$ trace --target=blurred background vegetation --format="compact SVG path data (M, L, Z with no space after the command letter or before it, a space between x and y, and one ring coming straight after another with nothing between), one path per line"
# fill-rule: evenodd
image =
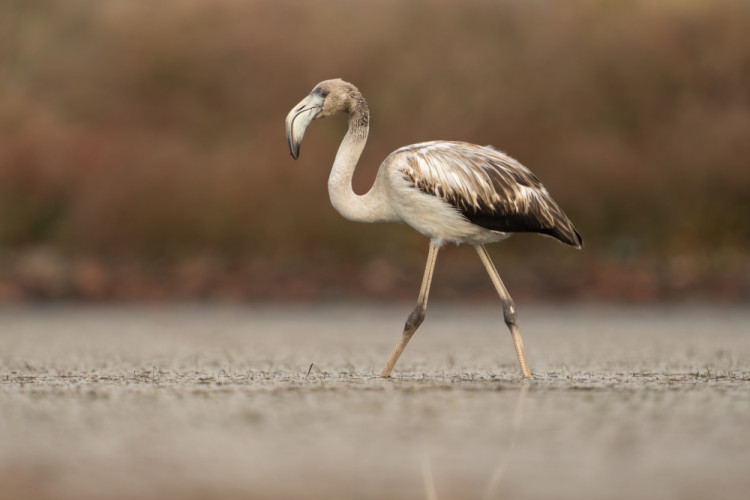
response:
M250 300L415 299L428 242L406 226L353 224L341 218L328 202L326 179L347 122L342 119L316 123L306 136L300 161L291 160L282 125L287 112L320 81L338 76L356 84L368 100L372 115L370 139L355 177L355 190L365 192L386 154L404 144L433 139L452 139L493 145L517 158L536 173L576 225L587 244L581 253L533 235L518 235L490 249L514 298L610 300L748 300L750 291L750 2L725 0L595 1L395 1L109 0L0 0L0 302L47 299L142 300L187 299ZM434 296L491 300L494 292L473 250L451 247L440 255Z

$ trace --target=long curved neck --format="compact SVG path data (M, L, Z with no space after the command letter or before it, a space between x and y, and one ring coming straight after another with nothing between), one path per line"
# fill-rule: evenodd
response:
M345 218L357 222L377 222L394 220L394 214L389 204L382 177L379 172L372 188L364 195L358 195L353 191L352 184L353 173L366 143L369 129L369 112L364 99L360 97L354 101L349 113L349 125L348 130L338 150L328 181L328 189L331 202L335 209Z

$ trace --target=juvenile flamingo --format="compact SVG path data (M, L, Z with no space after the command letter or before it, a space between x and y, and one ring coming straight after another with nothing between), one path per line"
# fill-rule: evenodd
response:
M381 373L381 377L388 377L410 339L425 318L426 307L438 250L445 242L466 243L474 246L501 299L505 322L511 333L523 378L531 376L518 324L515 305L483 245L508 238L513 232L533 232L550 236L578 249L582 247L582 239L571 222L533 173L514 159L491 147L451 141L431 141L403 147L390 154L381 165L371 189L365 195L357 195L352 188L353 173L366 143L369 129L369 111L365 99L355 86L340 79L322 81L286 116L286 133L291 155L297 160L304 133L312 121L342 112L348 114L348 130L338 150L328 182L331 204L344 218L359 222L398 222L407 224L430 239L429 253L416 306L407 319L402 335Z

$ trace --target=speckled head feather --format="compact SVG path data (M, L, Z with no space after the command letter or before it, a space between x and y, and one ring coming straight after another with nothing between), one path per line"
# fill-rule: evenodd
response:
M356 86L341 79L332 79L318 83L310 94L313 95L319 95L324 98L323 105L321 111L315 119L326 118L342 112L346 113L358 119L357 126L367 126L369 122L369 112L366 101Z

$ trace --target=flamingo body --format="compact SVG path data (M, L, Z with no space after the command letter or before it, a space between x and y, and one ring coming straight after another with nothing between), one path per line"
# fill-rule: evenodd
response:
M390 154L381 165L371 189L364 196L354 193L351 183L355 168L365 146L369 130L369 110L365 100L354 85L339 79L323 81L286 116L287 139L292 156L297 160L304 134L311 121L341 113L349 114L349 126L336 155L328 182L331 203L340 214L349 220L363 222L401 222L407 224L430 239L430 248L417 305L407 320L401 338L380 375L388 377L411 337L424 319L429 291L438 250L445 242L466 243L474 246L501 299L505 321L511 333L523 376L531 376L517 322L515 306L483 245L499 241L516 232L533 232L549 236L576 248L582 248L582 239L570 221L534 174L513 158L491 147L451 141L431 141L403 147Z
M534 174L514 159L491 147L452 141L431 141L403 147L390 154L379 168L386 171L392 194L389 199L400 219L432 240L438 242L468 243L474 245L496 242L505 239L515 232L534 232L552 236L569 245L580 247L582 240L568 219Z

